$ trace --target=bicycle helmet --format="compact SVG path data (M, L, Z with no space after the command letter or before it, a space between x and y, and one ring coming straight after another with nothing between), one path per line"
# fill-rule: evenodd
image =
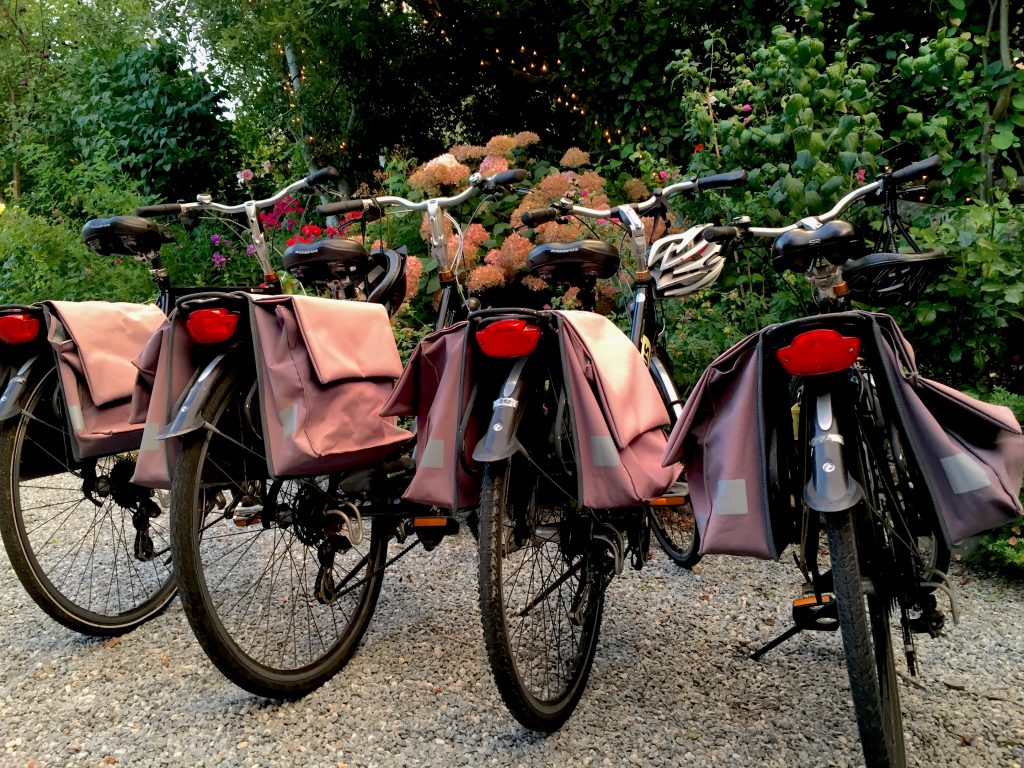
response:
M653 244L648 259L648 264L659 296L682 296L689 295L714 282L720 274L725 264L721 244L706 242L700 234L711 225L701 224L680 233L661 238Z

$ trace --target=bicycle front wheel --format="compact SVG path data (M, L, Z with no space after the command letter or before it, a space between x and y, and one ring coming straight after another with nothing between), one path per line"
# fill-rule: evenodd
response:
M33 600L50 618L75 631L94 636L119 635L155 617L167 607L175 594L164 505L151 490L129 483L135 468L134 454L128 452L80 462L74 459L56 368L50 367L29 384L18 415L4 422L0 432L0 530L13 570Z
M239 686L255 694L272 698L296 698L311 692L336 674L353 655L370 621L380 592L389 536L383 534L385 528L362 517L343 490L341 476L302 477L283 481L269 479L254 379L230 374L218 383L203 411L209 427L188 437L177 469L172 500L172 548L185 613L204 651L222 673Z
M532 730L555 732L570 716L585 689L596 649L607 579L596 560L586 519L558 486L527 462L516 458L489 466L482 486L480 510L480 564L479 575L481 615L488 658L499 693L514 718Z
M829 547L839 620L847 668L862 747L868 768L901 768L906 765L904 737L889 618L889 601L875 590L866 590L857 549L857 538L853 514L841 513L826 513Z

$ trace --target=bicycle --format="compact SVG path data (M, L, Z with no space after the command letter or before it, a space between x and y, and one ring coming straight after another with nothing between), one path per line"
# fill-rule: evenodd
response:
M648 243L641 215L664 221L668 212L666 200L677 193L734 186L746 177L743 171L673 184L643 202L602 210L575 206L569 199L521 216L528 227L565 215L621 222L637 265L629 337L595 311L595 281L619 273L619 249L599 239L536 246L528 256L527 271L545 280L578 286L582 312L558 312L511 308L482 309L469 314L464 368L474 384L463 411L472 413L475 401L493 405L489 414L476 414L485 429L459 428L459 441L472 447L472 459L482 477L480 492L480 608L488 658L497 687L512 716L531 730L554 731L568 719L583 693L595 653L606 587L628 559L639 570L648 557L650 527L656 512L681 503L684 490L678 484L663 496L680 472L651 470L681 400L659 350L662 331L655 299L689 294L715 281L724 266L719 247L699 239L704 225Z
M732 251L749 236L773 238L772 259L777 270L803 273L812 287L818 314L768 327L733 347L710 366L688 401L670 439L664 462L687 461L691 494L707 551L778 558L783 547L794 544L796 562L805 579L804 595L793 602L794 627L752 654L754 660L801 630L840 631L865 761L870 766L904 766L905 750L890 626L890 611L899 610L902 643L911 675L916 673L915 634L938 635L944 623L934 593L945 590L951 543L971 531L944 516L941 497L993 488L982 462L952 448L926 404L932 385L917 375L912 352L890 317L851 309L851 300L886 306L911 300L948 262L943 249L920 250L896 210L900 186L939 170L941 163L934 157L887 174L847 194L829 212L780 228L753 227L745 217L728 226L708 228L703 237ZM978 409L957 418L960 439L990 441L997 434L1020 438L1011 414L990 407L982 427ZM867 255L854 226L836 217L856 201L883 205L883 221L873 253ZM1012 512L1016 499L993 496L958 497ZM939 445L950 458L934 460L950 473L943 490L928 465ZM821 527L826 531L831 571L821 572L818 561ZM915 253L897 253L899 240L906 240ZM985 512L980 530L1001 518ZM968 397L945 393L952 403L968 404ZM790 403L799 414L795 435ZM935 422L925 438L920 430L924 423ZM715 445L727 434L729 447ZM951 493L948 482L961 483Z
M179 297L204 291L233 289L173 286L159 252L166 239L162 231L143 215L167 212L162 206L143 206L135 215L89 220L82 231L86 244L103 255L133 256L146 263L157 290L154 312L145 314L143 305L85 302L72 305L49 303L0 309L0 340L5 360L16 367L0 399L0 531L14 572L35 602L50 617L74 631L97 636L120 635L159 615L175 596L167 532L161 521L166 503L151 490L132 482L144 427L131 421L131 395L136 372L130 361ZM288 187L291 191L313 185L336 172L328 168ZM204 203L173 206L174 210L201 209ZM68 324L83 311L89 314L73 328ZM106 393L94 402L99 387Z
M249 692L272 698L296 699L319 687L342 669L356 650L374 612L386 568L420 543L430 548L459 528L456 520L400 499L411 474L407 456L412 436L377 415L402 369L384 309L375 320L369 306L344 332L361 343L348 345L328 341L326 346L348 353L362 349L375 359L393 358L395 369L377 367L375 376L351 379L359 385L370 385L359 398L325 412L317 421L329 425L349 417L359 424L390 430L394 440L366 455L348 451L330 455L298 472L275 473L272 451L279 412L266 409L272 390L258 356L265 355L245 321L258 324L261 307L251 304L246 308L223 297L215 301L179 306L185 324L200 311L235 317L231 329L212 342L213 361L201 369L163 437L182 441L172 490L171 547L185 613L205 653L227 678ZM441 294L436 327L442 330L467 310L457 280L458 256L449 254L445 220L461 231L449 212L482 192L488 194L524 178L523 171L510 171L487 178L473 175L467 188L456 195L415 202L395 195L328 203L316 209L324 216L360 211L363 222L381 217L391 208L427 213L431 231L431 253L440 266ZM285 257L289 269L336 284L334 295L346 295L346 278L365 269L372 255L355 241L330 239L294 247ZM406 257L393 251L381 262L388 270L379 285L394 285ZM402 543L413 533L418 537L395 556L387 558L391 537ZM323 300L346 311L364 303ZM308 382L311 392L330 389ZM382 288L380 301L395 294Z

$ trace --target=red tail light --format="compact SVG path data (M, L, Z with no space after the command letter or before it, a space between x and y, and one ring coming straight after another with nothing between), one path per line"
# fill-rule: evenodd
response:
M25 313L17 313L0 316L0 342L7 344L20 344L30 342L37 338L41 326L38 317Z
M186 329L193 341L202 344L207 344L227 341L233 336L238 324L239 316L238 312L222 308L202 309L193 311L189 316L186 322Z
M776 355L785 370L792 375L807 376L839 372L853 365L859 355L861 344L857 337L846 337L832 329L818 329L799 334L788 346L777 351Z
M541 333L540 327L528 323L524 320L514 319L507 319L494 322L475 332L475 337L480 350L489 357L504 358L523 357L533 352L537 347Z

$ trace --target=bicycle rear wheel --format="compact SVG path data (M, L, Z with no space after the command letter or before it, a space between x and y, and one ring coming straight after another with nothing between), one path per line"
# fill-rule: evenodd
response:
M486 649L495 682L508 709L519 722L530 729L549 732L557 730L571 715L584 691L595 654L607 579L594 551L587 515L568 499L552 480L520 455L510 460L490 465L482 485L480 511L480 606Z
M674 506L652 505L648 507L651 527L662 549L677 566L690 569L703 558L699 553L700 538L691 502L687 496L683 504Z
M136 463L131 452L80 462L74 460L56 368L50 367L31 381L21 404L21 413L5 422L0 432L0 530L13 570L34 601L50 618L75 631L94 636L118 635L131 630L165 610L175 594L165 510L151 490L129 483Z
M890 601L874 587L866 591L857 548L857 536L854 515L840 512L826 514L826 519L833 580L845 658L862 747L868 768L900 768L906 765L904 737L889 618ZM863 511L858 507L853 514Z
M298 698L317 688L339 671L352 656L368 626L380 592L389 537L382 526L358 515L357 499L343 491L344 477L336 475L269 480L254 379L230 374L218 383L203 411L210 427L187 437L178 466L172 500L172 549L186 615L204 651L223 674L251 693L272 698Z

